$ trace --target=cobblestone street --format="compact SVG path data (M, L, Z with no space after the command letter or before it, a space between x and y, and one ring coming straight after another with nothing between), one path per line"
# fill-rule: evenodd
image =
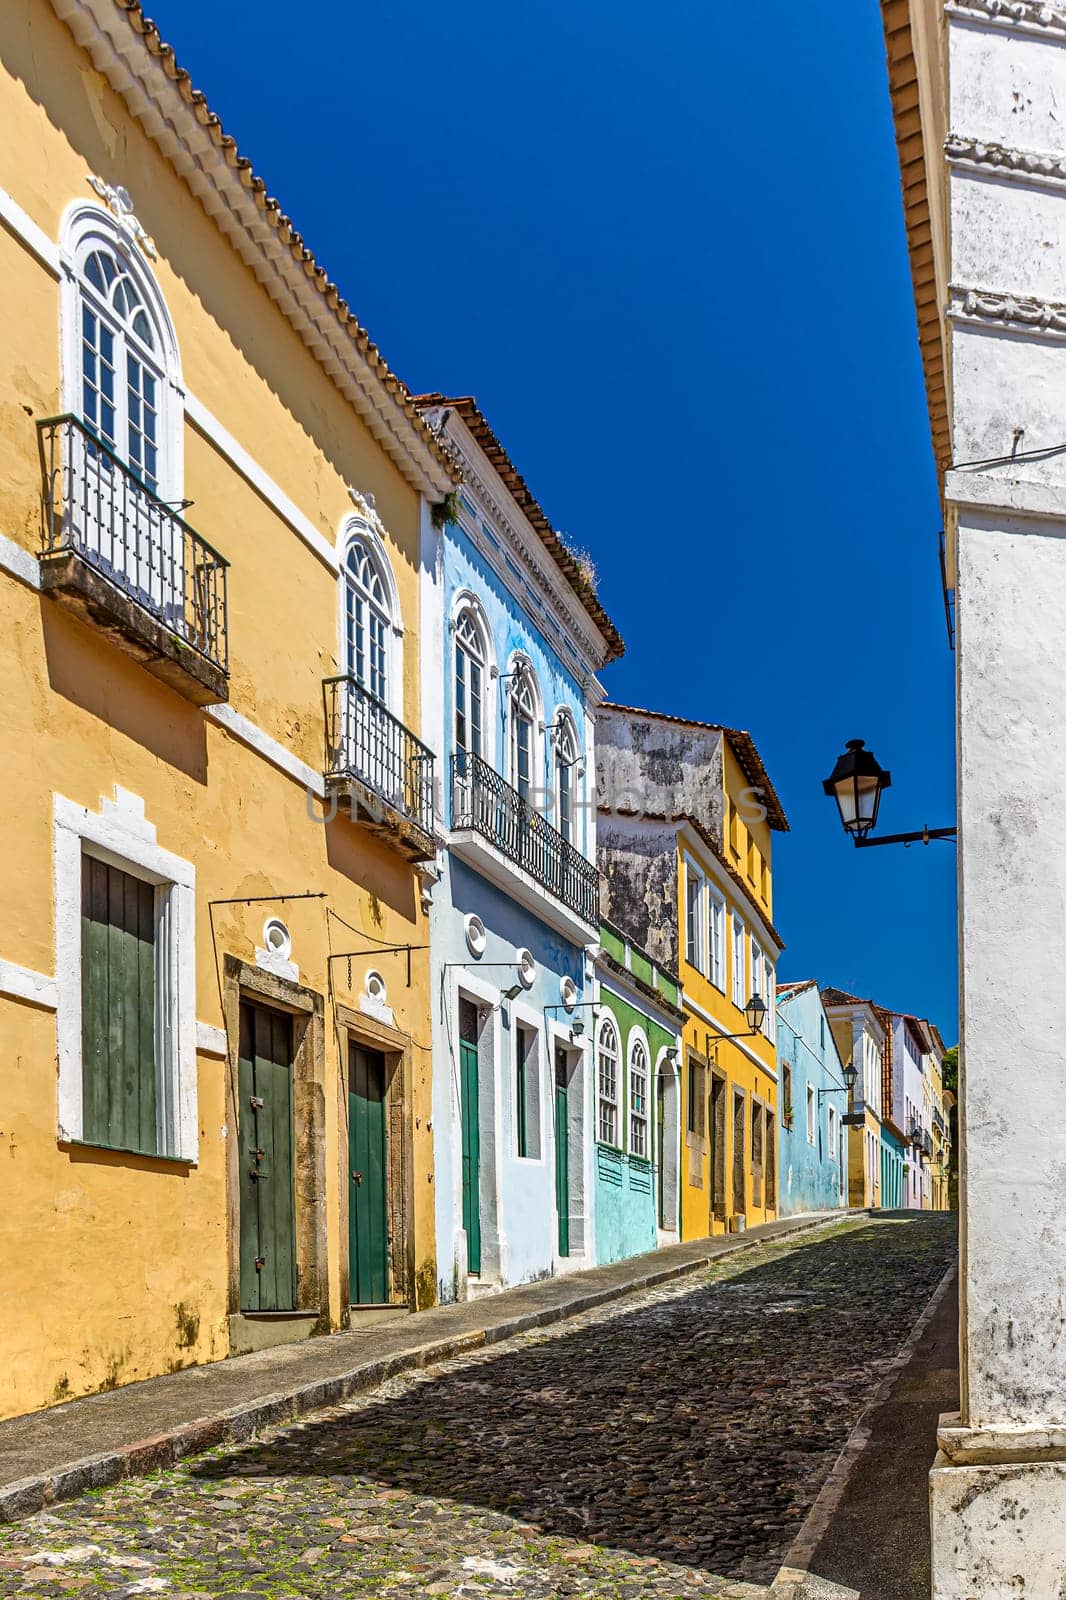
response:
M220 1450L148 1478L129 1480L0 1530L0 1595L165 1594L171 1597L516 1596L689 1597L737 1594L774 1576L844 1441L956 1253L954 1218L920 1213L910 1220L862 1218L816 1234L728 1257L713 1269L389 1384L369 1395L240 1447Z

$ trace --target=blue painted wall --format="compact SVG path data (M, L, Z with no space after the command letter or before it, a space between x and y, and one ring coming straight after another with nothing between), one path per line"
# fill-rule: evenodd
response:
M843 1081L841 1065L816 983L801 988L779 991L777 1007L777 1035L779 1090L778 1156L779 1160L779 1215L837 1208L841 1203L841 1159L846 1172L846 1142L841 1120L847 1109L847 1096L843 1091L819 1098L819 1090L840 1090ZM809 1088L814 1090L814 1142L808 1137L807 1104ZM830 1151L829 1106L836 1112L836 1153ZM792 1111L791 1129L784 1122L789 1079Z
M883 1209L900 1209L906 1205L904 1186L905 1152L902 1142L888 1129L882 1126L881 1133L881 1205Z
M657 1242L655 1171L653 1163L636 1160L620 1150L598 1143L595 1149L595 1166L596 1260L598 1264L607 1264L655 1249Z
M430 934L434 984L432 1052L438 1296L443 1303L485 1287L501 1287L543 1277L560 1268L555 1197L554 1046L571 1024L559 1007L564 976L576 984L579 1002L592 999L591 970L583 951L466 863L446 851L441 876L431 895ZM459 523L449 523L441 538L441 594L444 622L441 670L444 738L438 753L447 824L452 820L451 767L454 748L454 616L458 600L467 593L479 602L491 639L492 667L484 682L484 758L501 774L507 774L506 675L518 650L531 661L541 696L541 721L549 725L563 706L571 712L582 751L585 737L585 703L573 663L564 658L562 633L546 610L535 623ZM482 1159L482 1274L478 1285L467 1282L465 1235L462 1228L462 1161L457 997L461 992L481 1006ZM585 1046L570 1092L571 1265L591 1264L592 1238L589 1052ZM516 1097L516 1024L538 1030L539 1151L534 1157L517 1154ZM586 778L575 782L573 842L588 855L595 834L581 797L595 793L590 765ZM536 982L511 1002L501 992L515 982L517 951L528 948L536 963ZM465 493L462 514L508 566L509 562L492 529ZM546 728L536 730L537 785L550 783L552 745ZM464 921L471 913L482 919L487 945L479 958L468 947ZM591 1011L575 1010L591 1037Z

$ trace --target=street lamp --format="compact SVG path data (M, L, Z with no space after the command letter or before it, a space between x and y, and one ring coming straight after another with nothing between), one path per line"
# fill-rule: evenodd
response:
M842 1074L844 1081L843 1087L838 1086L833 1088L821 1089L817 1092L819 1101L824 1097L836 1093L844 1092L849 1096L849 1101L857 1079L857 1070L853 1063L849 1062L842 1070Z
M743 1039L757 1034L762 1031L768 1005L758 993L753 993L744 1008L744 1014L749 1026L747 1031L742 1033L732 1033L718 1032L715 1036L715 1043L725 1040Z
M883 836L879 838L869 837L876 824L881 795L891 784L891 774L879 764L872 751L866 750L864 740L854 739L848 741L830 776L823 781L823 791L836 802L842 825L857 848L901 843L905 845L916 842L927 844L933 839L955 839L957 828L930 829L927 825L921 831Z

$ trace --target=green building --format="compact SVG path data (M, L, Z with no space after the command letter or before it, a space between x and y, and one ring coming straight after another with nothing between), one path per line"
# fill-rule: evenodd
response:
M598 998L594 1027L595 1142L593 1148L593 1212L595 1261L603 1265L677 1241L679 1208L680 1112L680 1037L684 1019L679 982L614 925L602 921L596 967Z

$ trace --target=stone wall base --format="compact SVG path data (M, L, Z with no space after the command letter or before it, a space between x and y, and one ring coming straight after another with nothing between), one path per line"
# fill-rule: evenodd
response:
M940 1451L930 1473L933 1600L1049 1600L1066 1594L1066 1461L1051 1459L992 1463L954 1462Z

